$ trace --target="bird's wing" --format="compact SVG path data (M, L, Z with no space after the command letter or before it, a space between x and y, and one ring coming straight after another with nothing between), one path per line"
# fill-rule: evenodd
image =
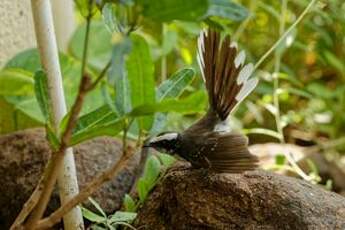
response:
M233 173L238 173L243 172L248 170L252 170L256 168L258 163L258 158L250 153L248 149L248 141L246 137L240 134L236 133L232 133L220 134L214 132L209 134L205 140L205 144L203 148L204 152L202 153L208 161L210 165L211 170L218 172Z
M197 57L201 70L202 76L205 82L208 93L210 109L216 112L218 116L221 120L226 120L229 114L234 108L238 104L254 89L258 82L257 78L249 78L254 70L253 64L244 65L245 57L245 51L238 52L236 43L231 43L230 38L228 35L222 40L220 34L221 33L211 30L201 32L198 41L198 53Z

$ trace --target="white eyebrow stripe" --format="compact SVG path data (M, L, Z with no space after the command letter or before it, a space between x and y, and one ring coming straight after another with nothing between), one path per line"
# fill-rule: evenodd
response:
M164 140L173 140L177 138L178 136L178 134L176 133L165 133L167 134L163 134L163 135L152 138L150 141L152 143L158 142Z

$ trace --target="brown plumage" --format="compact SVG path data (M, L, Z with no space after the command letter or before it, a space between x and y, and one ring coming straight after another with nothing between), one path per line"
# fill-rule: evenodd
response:
M257 157L251 154L248 150L247 146L248 142L246 137L238 133L231 131L227 121L228 116L238 103L242 101L255 87L257 83L257 79L253 78L249 79L253 69L253 64L244 65L244 61L245 57L244 52L238 52L236 43L231 43L229 35L222 39L219 32L208 30L208 32L202 32L198 41L198 61L201 68L201 72L207 89L209 101L209 108L207 114L186 130L179 134L170 132L159 135L151 140L148 145L159 150L164 150L173 154L177 154L191 163L194 168L207 168L216 172L237 173L254 169L257 165Z

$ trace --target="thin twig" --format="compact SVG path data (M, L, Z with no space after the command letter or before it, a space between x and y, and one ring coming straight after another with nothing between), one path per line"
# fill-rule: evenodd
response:
M88 10L88 14L86 18L86 32L84 40L84 46L82 59L81 74L82 75L78 93L76 100L73 106L71 111L71 115L68 120L67 126L61 138L61 143L59 149L54 153L53 153L51 158L50 163L44 172L43 178L38 185L36 191L41 194L36 205L33 210L32 214L26 223L26 227L30 229L34 228L37 221L42 218L44 212L49 201L50 197L55 185L58 175L58 173L62 165L64 157L64 153L67 149L70 138L71 138L73 129L76 123L84 101L84 98L88 91L94 88L96 84L91 84L90 79L85 73L86 68L90 29L91 19L93 15L92 12L92 0L89 0ZM106 74L102 72L102 75L97 79L97 83ZM24 215L21 215L23 220L25 219ZM110 67L106 67L105 72ZM31 205L30 209L32 209L34 205ZM27 216L31 210L26 214Z
M47 176L41 185L42 194L35 208L26 225L27 229L33 229L37 221L41 219L48 203L55 184L57 179L59 170L62 166L63 161L64 157L64 153L68 146L69 142L71 138L73 129L76 123L84 101L85 96L88 91L90 87L90 78L85 75L81 81L77 98L71 110L70 116L65 130L61 138L61 143L59 148L57 152L53 153L51 164L47 171Z
M279 89L279 79L278 75L280 70L282 54L280 51L276 50L275 55L275 61L273 79L274 90L273 93L273 102L276 109L274 115L276 123L277 131L280 135L279 141L283 144L287 144L284 137L283 128L281 120L280 107L278 91ZM292 155L290 151L286 151L288 152L284 152L284 154L295 173L296 173L305 180L309 181L313 179L305 173L304 172L297 164ZM279 36L283 36L282 35L285 29L285 23L287 8L287 4L288 0L282 0L282 6L281 15L282 15L279 26Z
M257 69L266 59L280 44L290 33L301 21L308 12L309 12L312 7L317 1L318 0L311 0L307 7L304 10L298 18L285 32L271 48L265 53L255 65L254 69Z
M88 5L88 14L86 17L86 30L84 40L83 52L82 57L81 75L83 76L85 72L87 60L88 51L89 37L90 32L91 20L93 16L92 11L92 1L94 0L89 0Z
M87 187L74 197L72 198L54 212L48 217L43 219L37 223L36 229L45 229L50 228L61 220L63 216L71 210L75 206L87 199L93 193L105 182L109 180L118 174L122 168L126 165L128 161L133 155L135 151L127 149L121 157L118 162L117 162L109 169L105 171L99 176L91 181L87 186Z

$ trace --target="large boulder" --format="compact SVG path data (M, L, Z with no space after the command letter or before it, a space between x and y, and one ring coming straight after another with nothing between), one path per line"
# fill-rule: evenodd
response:
M24 202L28 199L39 179L43 169L51 153L49 146L45 138L45 133L43 129L29 129L27 130L18 132L0 137L0 229L7 229L21 209ZM81 189L98 174L108 168L118 160L122 153L122 149L121 142L115 139L105 137L103 138L97 138L79 145L74 148L79 184ZM135 155L128 164L116 178L106 183L91 196L100 203L105 212L111 213L120 208L125 193L129 192L134 181L135 170L140 158ZM56 209L59 205L59 200L58 193L55 191L50 202L47 213ZM86 201L83 205L92 208Z
M203 171L177 167L170 170L155 188L139 211L134 226L139 227L144 226L148 229L162 230L175 229L183 230L198 229L294 229L345 229L345 198L335 193L327 191L305 181L259 170L238 174L212 174L208 175Z

